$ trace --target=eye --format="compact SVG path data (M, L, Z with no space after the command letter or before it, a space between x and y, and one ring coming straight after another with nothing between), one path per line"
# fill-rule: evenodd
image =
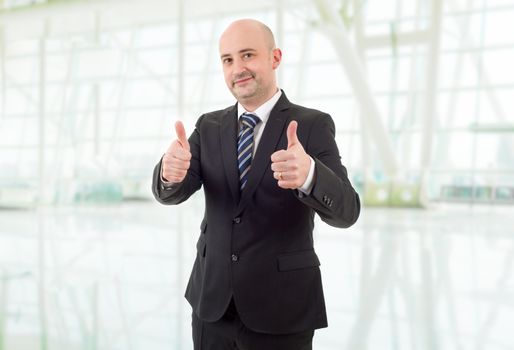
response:
M229 64L233 61L232 60L231 58L224 58L223 60L222 58L222 63L225 64Z
M243 58L249 58L253 56L253 54L251 53L245 53L244 55L243 53Z

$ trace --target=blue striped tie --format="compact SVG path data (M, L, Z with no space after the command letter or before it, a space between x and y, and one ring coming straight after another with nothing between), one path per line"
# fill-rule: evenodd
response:
M240 191L244 188L246 184L248 179L248 175L251 165L252 156L253 152L254 136L254 127L261 121L255 114L244 113L241 117L241 126L238 137L238 144L237 148L238 158L238 162L240 186Z

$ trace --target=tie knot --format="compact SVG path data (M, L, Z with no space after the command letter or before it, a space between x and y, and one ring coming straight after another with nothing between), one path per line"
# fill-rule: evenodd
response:
M241 121L243 125L249 128L253 129L260 121L259 117L253 114L249 113L243 113L241 117Z

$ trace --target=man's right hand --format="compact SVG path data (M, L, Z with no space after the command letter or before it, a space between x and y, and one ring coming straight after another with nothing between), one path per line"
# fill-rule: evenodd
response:
M162 176L165 181L175 183L179 183L183 181L187 174L188 168L189 170L191 156L189 143L186 134L183 124L179 120L175 124L175 128L177 139L172 142L165 154L162 160Z

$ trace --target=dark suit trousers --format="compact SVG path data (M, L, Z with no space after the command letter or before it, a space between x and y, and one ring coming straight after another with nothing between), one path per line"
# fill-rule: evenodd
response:
M312 350L312 342L314 330L307 331L293 334L278 335L259 333L252 331L243 325L232 300L224 316L218 321L212 323L201 321L193 311L192 317L192 328L193 334L194 350Z

